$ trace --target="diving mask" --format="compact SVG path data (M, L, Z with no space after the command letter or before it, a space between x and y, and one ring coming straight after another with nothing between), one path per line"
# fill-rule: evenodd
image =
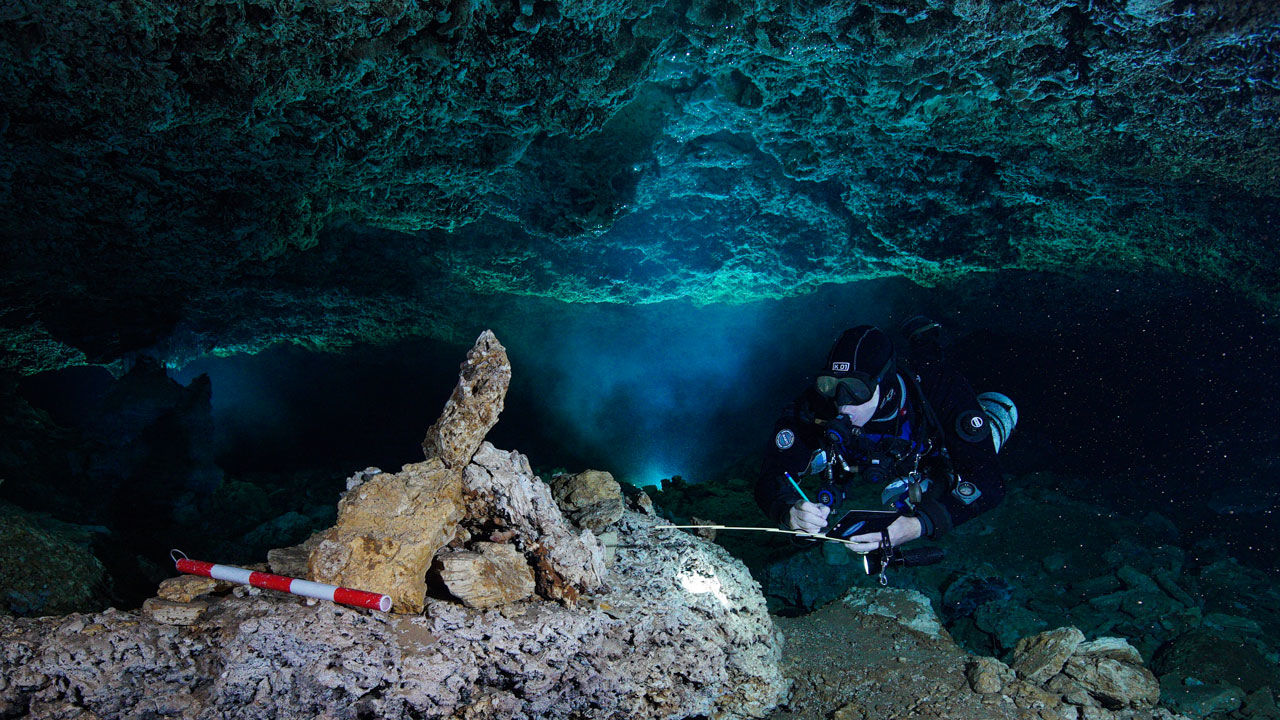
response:
M820 394L835 401L837 407L848 405L861 405L871 400L878 386L892 365L892 358L889 358L875 376L859 371L849 372L846 376L838 378L830 375L823 375L816 378L815 387ZM840 363L846 366L850 363Z

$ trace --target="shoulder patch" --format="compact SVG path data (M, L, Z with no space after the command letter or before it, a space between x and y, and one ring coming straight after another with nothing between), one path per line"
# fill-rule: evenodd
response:
M788 429L783 429L778 432L775 437L775 445L780 450L786 450L794 446L795 438L794 432Z
M982 442L990 436L990 426L984 414L977 411L968 411L963 413L957 418L955 430L960 439L973 443Z

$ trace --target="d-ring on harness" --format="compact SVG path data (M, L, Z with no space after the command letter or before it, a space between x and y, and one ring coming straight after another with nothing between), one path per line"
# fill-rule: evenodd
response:
M888 580L886 571L889 564L887 560L891 557L893 549L888 528L881 529L881 534L880 546L878 551L883 559L881 562L880 571L878 574L878 581L881 586L888 586Z

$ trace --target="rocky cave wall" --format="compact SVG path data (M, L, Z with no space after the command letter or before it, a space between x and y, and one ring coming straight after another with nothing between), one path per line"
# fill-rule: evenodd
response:
M518 293L587 301L738 301L803 293L821 284L900 274L927 283L992 268L1168 270L1223 284L1264 307L1276 303L1277 83L1280 10L1268 2L1045 0L1027 3L909 0L833 4L709 1L651 3L409 1L106 3L12 2L0 13L0 135L6 148L0 164L4 368L29 372L86 362L107 363L141 350L170 361L288 341L322 349L419 333L456 340L478 294Z

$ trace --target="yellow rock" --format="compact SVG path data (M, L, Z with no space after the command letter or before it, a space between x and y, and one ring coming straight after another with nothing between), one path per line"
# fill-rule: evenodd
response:
M523 555L513 545L481 542L476 544L474 551L464 551L445 554L440 557L440 575L449 591L470 608L488 608L522 600L532 596L535 590L534 572Z
M464 514L462 473L500 415L512 372L505 350L490 330L482 332L462 365L457 386L422 443L427 461L404 466L399 473L379 473L348 492L339 503L336 526L324 532L307 559L310 580L390 595L395 612L421 613L426 593L425 577L436 552L454 538Z
M212 578L189 575L182 575L177 577L169 578L161 582L158 588L157 594L159 598L174 602L190 602L199 596L207 594L218 588L219 582Z
M463 513L460 473L445 467L438 458L426 462L405 466L400 473L382 473L347 494L339 504L337 524L323 534L308 560L308 576L315 581L390 595L396 612L417 613L423 609L426 589L425 577L435 553L452 539Z
M194 624L209 607L208 603L200 602L175 602L157 598L150 598L143 602L142 612L155 621L163 624L183 626Z

